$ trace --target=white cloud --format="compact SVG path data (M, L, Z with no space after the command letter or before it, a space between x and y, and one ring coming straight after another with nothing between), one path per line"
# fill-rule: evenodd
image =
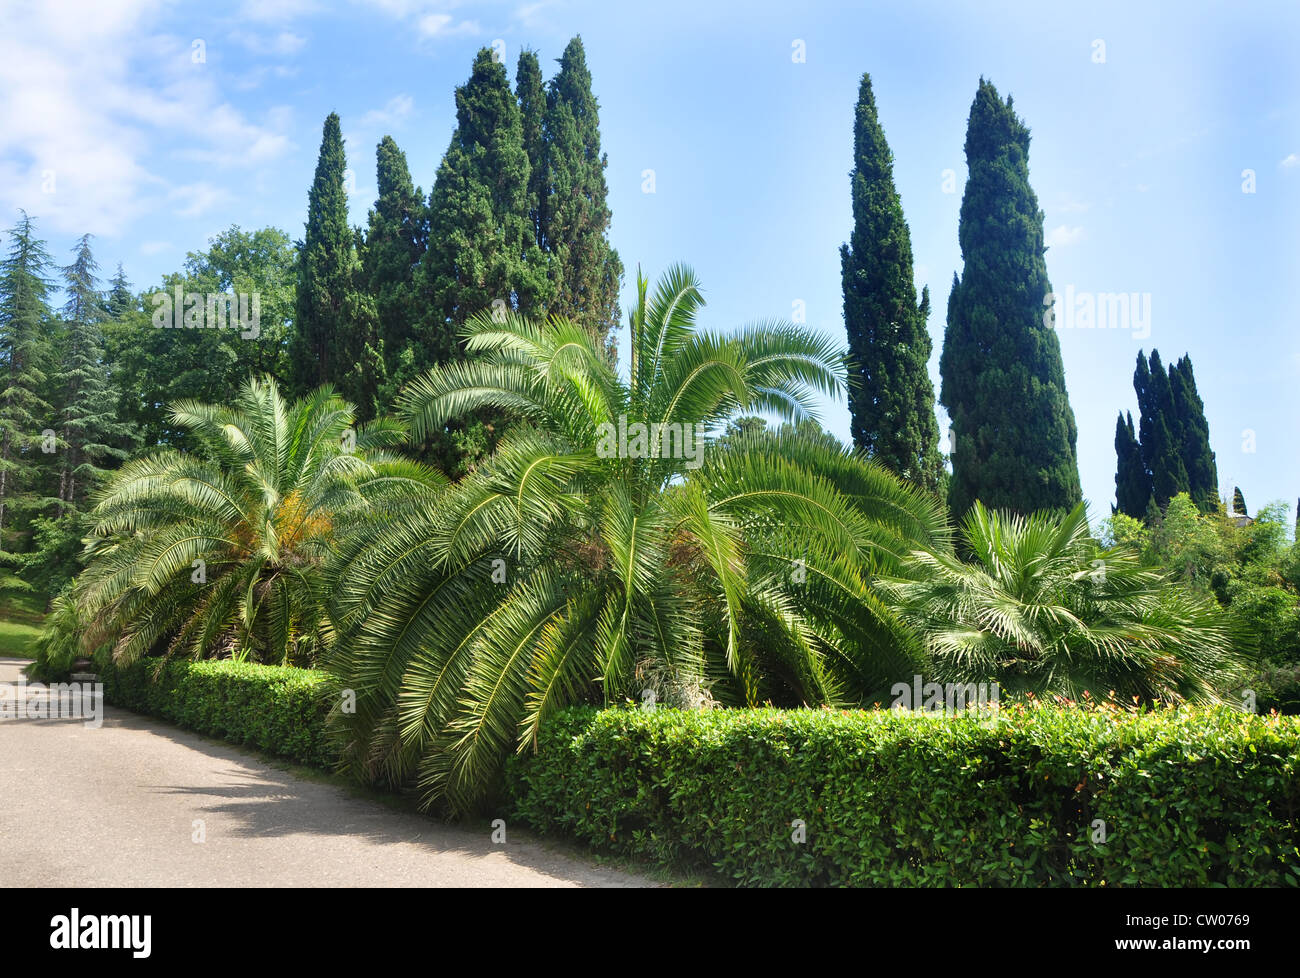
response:
M254 54L287 56L297 53L306 43L306 38L289 31L280 31L273 34L266 34L244 31L235 31L230 36L231 40L242 45Z
M1300 165L1300 156L1294 153L1292 153L1280 161L1279 165L1284 168L1291 168Z
M1084 237L1084 229L1080 227L1072 227L1061 225L1049 231L1046 237L1046 244L1050 247L1065 247L1076 243Z
M144 255L149 256L168 251L174 248L173 244L168 241L144 241L139 247L139 251Z
M467 34L472 35L480 32L480 28L476 21L464 21L456 22L454 17L449 14L441 13L431 13L420 17L417 23L417 28L422 38L446 37Z
M357 124L359 129L366 130L396 126L405 120L410 115L413 108L413 100L409 95L399 94L387 102L383 109L370 110L361 117Z
M22 206L39 219L43 230L116 236L141 214L181 202L182 211L204 206L193 190L208 173L191 173L185 190L163 176L164 164L177 158L218 167L257 165L281 155L290 145L284 133L287 110L269 114L261 124L250 120L223 98L214 64L192 63L190 39L154 33L164 4L159 0L113 0L57 5L25 0L0 5L0 89L9 96L0 101L0 214Z
M173 209L174 215L184 218L195 218L207 213L217 206L230 200L232 196L228 190L203 181L176 187L168 192L168 199L176 205Z

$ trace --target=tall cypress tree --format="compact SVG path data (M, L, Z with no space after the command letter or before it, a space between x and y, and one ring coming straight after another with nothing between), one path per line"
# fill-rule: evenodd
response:
M41 465L55 447L50 437L53 409L45 397L50 354L51 311L49 305L51 259L42 240L37 239L33 222L24 210L19 223L10 229L10 252L0 264L0 368L3 372L3 388L0 392L0 533L15 512L34 509L43 504L36 491Z
M954 278L941 363L941 401L951 417L955 446L949 500L954 516L961 517L977 498L987 506L1020 512L1073 507L1081 498L1076 449L1077 427L1066 393L1058 336L1044 321L1045 298L1051 290L1046 269L1042 214L1028 180L1029 130L1015 114L1010 96L1004 103L992 84L982 79L969 116L965 150L969 174L961 207L959 234L964 266L960 279Z
M469 81L456 89L457 125L438 171L429 206L428 246L416 271L416 281L425 309L422 342L431 350L430 363L441 363L459 354L458 328L473 314L490 310L495 299L526 315L543 314L546 289L544 263L529 220L528 189L531 171L524 145L519 107L509 87L505 69L486 48L478 52Z
M299 268L294 329L290 344L290 370L294 392L301 394L321 384L336 382L354 371L354 362L348 359L358 353L345 320L345 307L352 280L354 257L354 235L348 224L346 193L344 183L346 163L339 116L332 112L325 121L319 155L309 199L305 236L299 251Z
M1248 516L1246 503L1244 496L1240 488L1234 486L1233 493L1232 509L1233 513L1243 516Z
M103 463L126 458L133 434L132 426L117 420L118 393L110 383L103 348L101 325L108 313L95 273L98 269L88 235L81 236L74 251L74 262L62 268L67 299L63 308L64 329L58 365L51 385L61 400L60 419L61 450L58 487L59 515L69 510L78 511L89 491L105 474Z
M606 157L601 151L597 101L593 93L581 38L574 36L559 60L559 70L548 85L545 124L546 181L540 206L541 238L548 252L551 293L547 298L548 313L572 318L607 339L619 320L618 294L623 272L621 260L607 238L612 214L607 204Z
M850 359L849 405L854 443L897 474L937 491L943 472L933 390L927 367L932 347L926 324L929 311L928 287L917 302L910 235L893 178L893 158L878 119L869 73L862 75L854 123L854 166L851 175L854 226L849 243L841 246L842 289Z
M415 339L420 310L415 291L414 274L425 247L427 231L427 214L421 189L413 185L405 156L391 136L384 136L376 151L378 198L370 211L362 258L362 278L365 290L373 299L378 335L382 341L385 369L390 384L396 389L421 369L427 368L429 361Z
M1139 429L1143 463L1151 479L1154 505L1162 511L1176 494L1189 491L1190 486L1181 454L1181 428L1175 409L1170 379L1157 350L1153 350L1148 361L1140 350L1134 377L1134 385L1141 415Z
M1142 459L1141 447L1136 434L1131 413L1121 413L1117 420L1115 443L1118 462L1116 477L1116 510L1135 519L1142 519L1145 515L1152 492L1150 478Z
M1187 476L1189 493L1199 509L1207 513L1215 511L1219 506L1216 457L1209 444L1209 430L1202 400L1198 394L1190 356L1184 355L1169 370L1173 409L1177 418L1180 438L1179 453Z
M507 308L535 318L545 314L548 289L545 260L529 215L530 163L525 149L519 105L511 91L504 66L496 62L490 50L479 50L468 82L456 89L457 125L438 171L429 204L428 246L414 275L421 310L419 341L431 365L464 356L458 329L474 314L490 312L498 300ZM490 448L504 420L498 413L484 412L473 422L453 425L427 449L446 472L459 473Z
M528 194L529 217L538 246L544 250L547 246L543 236L544 209L548 201L546 126L547 98L538 56L534 51L523 49L519 56L516 73L516 94L520 109L523 144L530 163Z

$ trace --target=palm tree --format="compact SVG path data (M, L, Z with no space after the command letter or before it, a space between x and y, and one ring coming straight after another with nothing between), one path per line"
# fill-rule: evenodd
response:
M1111 694L1143 702L1214 701L1244 675L1243 641L1216 603L1173 584L1161 570L1141 563L1136 553L1124 547L1104 548L1090 537L1083 503L1062 517L1039 513L1029 518L987 510L977 502L963 524L963 538L972 560L966 563L950 552L916 552L905 576L879 583L883 596L896 603L900 618L924 639L926 681L965 683L995 681L1010 692L1103 698Z
M464 332L471 359L437 367L407 388L400 407L417 442L480 409L506 409L520 420L483 464L452 487L411 498L363 522L339 549L340 580L330 608L338 637L325 663L357 697L355 714L336 714L345 742L345 766L364 779L395 786L416 781L426 806L443 802L463 812L480 798L508 753L528 749L549 712L577 701L613 702L651 690L682 700L837 702L881 680L863 658L876 646L899 649L898 626L870 591L869 579L919 546L937 545L946 526L939 502L856 456L811 439L699 441L739 412L759 410L796 422L811 416L813 392L838 393L842 382L841 354L833 344L783 322L763 322L726 336L696 328L702 299L691 271L675 266L652 292L638 272L627 380L620 377L591 333L565 319L536 324L511 314L473 318ZM813 622L798 607L810 593L820 614Z
M182 400L171 407L172 423L190 433L198 448L192 453L163 448L128 462L101 488L90 515L92 529L85 553L88 566L73 586L76 614L66 608L63 617L93 623L81 640L85 651L108 647L118 663L163 650L199 657L236 654L267 662L311 663L329 638L321 576L340 526L394 497L434 488L445 480L427 468L390 454L380 446L401 440L402 430L389 422L353 432L353 409L325 387L294 403L286 404L273 380L249 377L231 407Z

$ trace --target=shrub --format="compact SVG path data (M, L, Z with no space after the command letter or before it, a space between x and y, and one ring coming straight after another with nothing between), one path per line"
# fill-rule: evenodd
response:
M1113 709L1030 706L1007 709L985 719L887 711L735 710L704 712L575 709L561 712L543 727L537 752L516 757L508 767L507 786L517 816L541 832L563 832L602 850L667 863L706 864L742 884L893 886L944 885L1013 886L1294 886L1300 884L1300 724L1290 718L1249 716L1221 707L1131 713ZM796 818L805 824L806 842L793 842ZM1098 821L1105 822L1105 841L1093 843Z
M267 666L227 660L205 661L142 659L125 667L100 662L96 664L108 703L168 720L182 727L240 745L250 745L268 753L316 767L331 767L337 757L325 733L325 716L328 711L330 684L324 673L292 667Z

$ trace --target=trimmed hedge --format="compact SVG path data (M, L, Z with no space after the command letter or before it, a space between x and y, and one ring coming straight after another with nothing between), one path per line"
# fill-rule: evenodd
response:
M267 666L226 660L204 661L142 659L126 668L96 663L108 703L161 718L188 729L241 745L249 745L272 754L314 767L329 768L338 757L326 734L325 719L328 711L330 686L324 672L299 668Z
M506 777L516 814L539 832L566 833L596 848L666 864L708 865L746 885L977 886L1300 886L1300 720L1250 716L1224 708L1131 713L1111 708L1004 707L996 717L979 720L898 711L734 710L703 712L575 709L561 712L542 729L538 751L512 759ZM796 820L803 820L806 842L793 842ZM1097 819L1105 822L1105 842L1093 842Z

